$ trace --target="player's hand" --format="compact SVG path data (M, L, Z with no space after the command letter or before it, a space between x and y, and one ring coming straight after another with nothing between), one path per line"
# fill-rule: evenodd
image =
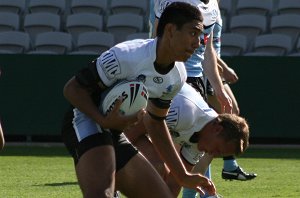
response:
M230 113L231 115L233 107L232 104L232 100L225 90L223 89L221 89L221 92L215 92L217 98L221 106L221 113Z
M119 131L123 131L126 128L135 124L140 120L142 119L142 118L145 114L145 110L143 109L136 113L132 115L126 116L121 113L120 110L121 105L123 100L122 97L119 97L115 103L114 107L111 112L110 112L106 115L104 125L101 125L105 128L112 129Z
M237 82L238 81L238 77L234 70L231 68L227 67L223 69L222 76L225 80L227 83L232 84Z
M210 195L212 195L216 194L216 190L215 186L212 181L205 177L200 174L187 174L185 178L182 181L182 186L188 188L197 190L201 195L204 195L206 193Z

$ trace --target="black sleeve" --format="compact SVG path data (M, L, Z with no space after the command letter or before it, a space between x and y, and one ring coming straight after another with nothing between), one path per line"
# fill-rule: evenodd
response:
M166 109L170 108L171 102L171 100L164 100L157 98L149 98L150 101L157 107L162 109Z
M93 91L98 90L100 89L99 85L103 85L102 81L99 76L96 67L96 60L93 60L88 66L82 69L77 73L75 77L78 83L82 86L93 92Z

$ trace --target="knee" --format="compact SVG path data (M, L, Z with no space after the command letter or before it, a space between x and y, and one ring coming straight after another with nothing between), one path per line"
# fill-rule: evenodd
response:
M115 189L111 188L102 189L98 187L93 187L91 188L87 188L85 189L81 188L82 192L84 198L110 198L114 197L114 190Z

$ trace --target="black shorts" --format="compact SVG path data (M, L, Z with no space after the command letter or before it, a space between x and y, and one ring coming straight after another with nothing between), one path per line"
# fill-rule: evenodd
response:
M207 95L214 96L214 90L209 81L208 79L206 82L206 91ZM229 84L224 80L222 80L223 85Z
M62 131L61 130L62 135L62 139L67 149L73 158L75 165L77 164L81 156L88 150L98 146L108 145L112 145L115 149L116 163L116 171L117 171L124 167L130 159L138 153L137 149L128 141L123 133L105 132L99 133L89 136L85 138L79 142L72 124L73 116L73 110L69 110L65 115L63 122Z
M204 86L203 78L201 77L187 77L187 78L186 82L199 92L204 99L208 98L206 96L205 84Z

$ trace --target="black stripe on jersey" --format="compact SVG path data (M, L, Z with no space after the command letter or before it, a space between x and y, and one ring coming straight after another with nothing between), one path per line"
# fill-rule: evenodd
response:
M214 25L216 24L214 23L208 26L205 26L204 24L204 29L208 29Z

